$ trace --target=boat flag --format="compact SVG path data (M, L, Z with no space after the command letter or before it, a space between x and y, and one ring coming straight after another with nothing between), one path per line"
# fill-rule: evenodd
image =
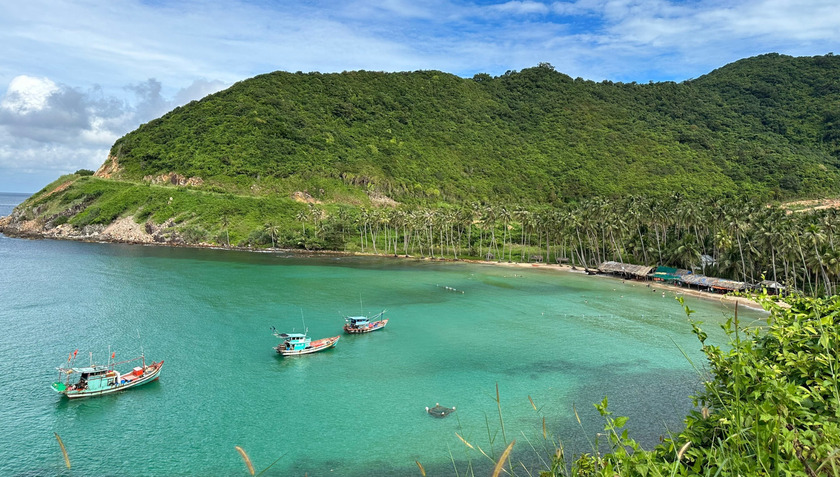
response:
M111 358L114 359L115 357L115 351L114 353L113 351L112 356Z
M73 354L71 352L68 357L68 363L72 358Z
M78 349L76 349L73 354L74 359L75 358L78 352Z

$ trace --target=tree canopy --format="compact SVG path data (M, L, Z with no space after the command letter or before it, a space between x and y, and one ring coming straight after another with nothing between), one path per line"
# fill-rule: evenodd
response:
M391 73L356 71L333 74L273 72L239 82L228 89L176 109L117 140L111 150L121 166L121 178L135 180L170 172L202 178L206 184L229 191L287 192L304 189L321 192L324 199L341 202L350 189L381 193L402 202L459 203L470 201L548 204L594 196L618 197L636 193L662 197L678 191L689 196L723 195L737 192L771 199L823 195L837 189L840 147L840 56L798 57L770 54L735 62L694 80L645 84L584 81L561 74L548 63L495 77L483 73L468 79L437 71Z

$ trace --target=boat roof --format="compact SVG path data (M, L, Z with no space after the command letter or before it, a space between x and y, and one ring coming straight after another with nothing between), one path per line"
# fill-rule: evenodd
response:
M348 316L347 319L357 321L364 320L366 321L370 319L366 316Z
M296 333L281 333L279 336L283 338L305 338L306 334Z
M69 367L69 371L79 373L91 373L108 371L110 369L105 366L94 366L92 367L70 368Z

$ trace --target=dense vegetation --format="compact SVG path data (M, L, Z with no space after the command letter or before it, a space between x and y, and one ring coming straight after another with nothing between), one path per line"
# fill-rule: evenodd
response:
M840 57L794 58L772 54L733 63L693 81L642 85L572 80L546 64L494 78L483 74L468 80L437 72L310 74L271 73L238 83L227 90L175 110L118 140L98 178L84 171L59 179L19 207L19 219L37 219L47 228L67 224L81 231L96 231L122 217L165 228L156 238L175 243L341 250L434 257L557 262L593 268L605 260L680 267L747 282L771 279L811 295L833 295L840 277L840 253L834 240L839 220L833 210L789 215L780 207L765 207L769 198L830 194L837 190L840 149Z
M403 206L392 208L361 207L343 204L305 204L284 197L223 194L191 189L68 175L48 187L21 206L22 219L39 218L48 228L67 223L80 230L93 226L102 227L127 214L133 214L135 221L166 225L168 239L177 243L205 243L239 247L321 249L434 258L558 262L593 268L608 260L649 265L667 265L751 283L769 279L810 295L833 295L840 280L840 244L834 238L840 225L837 209L804 210L792 214L788 209L743 199L692 199L679 195L655 199L634 196L617 199L592 198L550 207L487 206L477 203L454 207ZM74 185L62 190L57 186L75 180Z
M433 70L408 73L350 72L335 74L274 72L245 80L224 91L181 107L116 141L111 151L122 168L121 178L134 180L172 172L205 180L208 187L251 194L282 193L305 189L320 200L346 201L347 187L383 194L405 203L464 203L472 201L526 205L551 204L583 197L628 195L664 196L676 191L692 196L740 193L767 198L822 195L837 189L840 141L840 56L796 58L772 54L736 62L697 79L678 83L634 84L574 80L546 64L496 77L480 74L469 80Z

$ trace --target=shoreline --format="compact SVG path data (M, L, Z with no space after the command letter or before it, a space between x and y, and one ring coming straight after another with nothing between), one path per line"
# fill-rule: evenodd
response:
M619 277L598 273L594 277L621 281L622 283L641 284L647 285L655 291L659 289L673 297L682 296L689 296L709 300L718 301L728 308L734 309L736 302L740 306L745 306L753 310L767 312L757 300L749 297L712 293L659 282L647 280L625 279ZM472 260L465 260L465 262L521 268L542 269L554 270L563 273L586 273L583 269L573 269L571 265L555 264L509 262L503 262Z
M261 248L213 245L200 243L196 244L150 241L119 240L112 237L51 235L30 231L9 235L0 226L0 235L11 238L31 240L64 240L80 242L137 245L236 251L259 253L283 253L303 255L364 256L384 258L405 259L424 261L437 261L455 263L459 262L513 268L543 269L563 273L585 273L585 271L566 264L531 263L481 260L477 259L462 259L419 257L409 255L377 254L365 252L276 248ZM643 284L663 290L663 297L666 293L673 297L687 296L716 301L733 310L736 305L768 313L757 300L747 297L711 293L664 283L645 280L628 279L597 273L595 277L619 280L623 283L627 282Z

